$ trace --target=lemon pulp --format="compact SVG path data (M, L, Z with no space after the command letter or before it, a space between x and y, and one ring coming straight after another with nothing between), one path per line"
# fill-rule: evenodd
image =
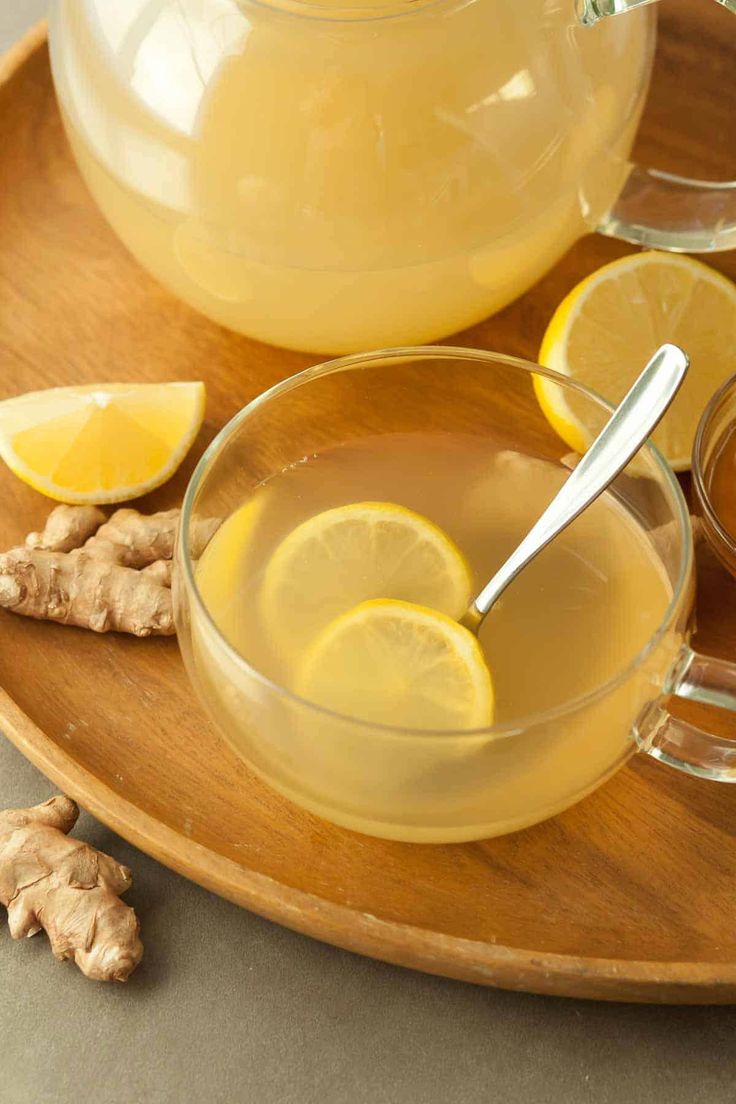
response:
M331 622L307 650L296 678L297 691L304 697L336 712L373 722L416 729L449 730L478 728L491 724L493 711L493 686L478 640L466 629L444 614L412 603L381 599L364 602Z
M472 585L471 572L462 553L446 533L427 518L403 506L388 502L362 502L332 508L309 518L288 534L273 554L265 570L261 602L264 621L273 638L289 653L299 652L334 618L369 599L400 599L434 609L458 619L469 605Z

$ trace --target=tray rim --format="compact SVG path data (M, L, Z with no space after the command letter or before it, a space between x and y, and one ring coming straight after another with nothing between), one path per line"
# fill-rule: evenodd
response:
M536 952L501 944L481 942L376 917L292 887L238 864L170 827L120 795L70 756L30 718L0 685L0 724L3 734L41 772L108 827L159 862L217 894L268 919L303 934L362 955L439 976L507 989L543 994L621 1001L687 1004L736 1002L736 962L622 960ZM8 84L30 58L46 46L49 24L44 18L0 58L0 88Z
M110 829L158 861L209 890L272 921L319 940L373 958L438 975L508 989L564 996L587 996L586 988L605 992L604 1000L663 1001L667 1003L730 1003L736 1000L736 963L621 960L534 952L501 944L484 943L392 921L334 903L281 882L236 863L166 825L120 795L68 755L22 711L4 689L0 688L0 720L4 734L41 772ZM663 997L658 991L674 985L679 991L674 998Z

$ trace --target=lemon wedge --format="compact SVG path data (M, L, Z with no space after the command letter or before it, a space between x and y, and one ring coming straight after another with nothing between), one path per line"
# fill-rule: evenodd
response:
M675 471L689 469L692 446L699 418L712 393L734 372L736 340L736 285L716 271L689 257L655 252L630 255L605 266L577 285L559 306L546 330L540 353L540 363L590 387L614 404L620 401L660 343L669 342L682 346L692 362L688 378L653 438ZM552 427L574 451L584 452L605 419L597 420L590 402L538 375L534 384L539 404Z
M262 610L264 621L276 642L287 651L301 651L329 621L364 601L376 598L399 599L427 606L459 619L471 599L472 576L465 558L449 536L428 519L400 505L381 502L364 502L333 508L312 517L293 530L276 549L265 571L262 592Z
M296 683L297 692L306 699L331 710L371 722L413 729L452 730L480 728L492 723L494 696L492 681L477 639L466 629L444 614L412 603L392 600L371 600L336 618L320 633L303 657Z
M46 496L69 504L101 504L123 502L140 496L165 483L178 468L193 443L204 419L205 385L198 382L160 384L111 384L58 388L29 393L0 403L0 456L19 478Z

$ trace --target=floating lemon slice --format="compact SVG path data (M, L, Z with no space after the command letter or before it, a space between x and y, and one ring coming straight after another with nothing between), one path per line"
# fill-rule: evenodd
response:
M236 598L239 589L248 573L252 572L251 555L255 537L264 511L267 493L265 487L258 496L253 498L227 518L210 540L196 565L195 576L198 588L209 611L220 628L238 622L240 614Z
M621 399L658 346L667 341L681 346L690 357L691 369L678 397L652 437L675 470L689 469L692 446L699 418L712 393L734 372L736 340L736 285L717 272L689 257L645 251L608 264L577 285L559 306L546 331L540 353L540 363L585 384L616 405ZM534 387L543 412L554 429L573 450L583 453L602 424L589 401L538 375Z
M297 677L296 691L307 700L342 714L377 723L414 729L451 730L480 728L492 722L494 698L492 682L479 642L469 631L442 613L411 603L389 600L367 601L332 621L304 654Z
M205 386L198 382L139 385L117 384L59 388L31 393L0 403L0 456L20 479L50 498L73 504L100 504L122 502L141 496L166 482L178 468L193 443L204 418Z
M428 606L458 619L470 603L472 581L470 569L460 550L440 528L424 517L395 503L365 502L333 508L309 519L292 531L276 550L266 569L262 593L263 618L275 641L290 652L303 649L326 624L363 601L376 598L400 599Z

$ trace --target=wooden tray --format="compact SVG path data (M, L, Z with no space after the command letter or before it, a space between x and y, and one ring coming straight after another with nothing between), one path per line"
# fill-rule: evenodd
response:
M691 780L641 757L592 797L553 821L506 838L465 846L411 846L373 840L331 826L295 808L251 776L220 742L194 703L173 641L139 642L35 623L2 614L0 626L0 727L41 770L107 824L153 856L212 890L273 920L337 945L406 966L489 985L592 998L673 1002L726 1002L736 999L736 788ZM138 269L99 217L77 174L63 136L54 100L43 27L38 28L0 64L0 397L50 385L95 380L206 378L209 392L208 419L201 444L239 407L267 385L314 360L251 343L220 330L173 300ZM654 97L638 153L665 168L727 178L736 166L727 162L736 144L736 112L729 98L736 48L736 21L713 4L667 0ZM626 248L592 237L579 245L535 291L497 318L464 335L461 342L534 358L546 318L574 280ZM732 655L736 639L736 587L711 558L701 555L700 647ZM3 470L0 474L0 547L8 547L43 518L47 504ZM188 473L149 501L156 508L179 501ZM716 266L736 277L736 254L717 257ZM681 141L667 129L675 117L689 136Z

